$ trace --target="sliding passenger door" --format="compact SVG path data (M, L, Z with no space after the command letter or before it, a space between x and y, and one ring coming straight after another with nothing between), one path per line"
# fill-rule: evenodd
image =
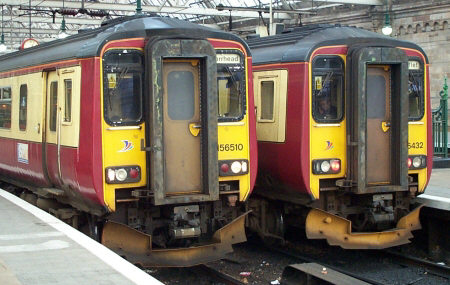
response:
M52 184L56 187L64 185L63 178L73 172L72 168L76 162L72 160L75 156L74 153L79 144L79 128L80 106L80 67L71 67L47 72L46 89L46 109L44 143L44 161L48 176Z

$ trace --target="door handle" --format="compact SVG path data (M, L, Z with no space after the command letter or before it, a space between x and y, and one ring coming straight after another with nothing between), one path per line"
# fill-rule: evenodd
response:
M202 127L201 124L197 123L190 123L189 125L189 129L191 134L196 137L197 136L198 136L200 131Z
M36 125L35 129L39 135L40 133L40 123L37 123L37 127Z
M382 124L382 128L383 132L387 132L389 129L391 125L390 122L387 122L383 121Z

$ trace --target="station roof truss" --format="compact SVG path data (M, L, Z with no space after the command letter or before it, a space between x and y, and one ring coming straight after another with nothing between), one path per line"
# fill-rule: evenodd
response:
M136 13L136 0L22 0L1 0L0 5L3 5L3 17L2 26L5 42L9 51L17 50L24 39L33 38L40 42L50 41L56 39L60 30L64 18L66 31L69 35L77 33L79 30L99 27L104 20L124 16L129 16ZM220 29L229 29L230 16L233 24L237 26L236 32L243 32L253 30L255 25L267 25L270 17L269 8L272 1L273 20L296 20L304 14L313 15L321 9L344 5L385 5L387 0L247 0L243 1L237 0L141 0L142 14L148 14L159 15L163 17L173 17L201 24L212 25Z

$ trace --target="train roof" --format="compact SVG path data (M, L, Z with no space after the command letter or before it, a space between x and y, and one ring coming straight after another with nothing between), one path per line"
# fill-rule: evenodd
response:
M247 42L252 52L253 62L254 65L281 62L299 62L309 61L311 54L317 48L323 46L339 45L370 44L373 46L382 46L403 47L415 49L421 51L424 55L428 64L426 56L422 49L417 45L411 42L396 39L356 27L326 24L317 24L315 25L309 25L295 28L290 31L277 35L266 37L248 39Z
M133 16L115 19L105 23L100 28L85 30L75 35L62 39L44 43L34 47L0 56L0 72L64 60L82 58L86 58L100 55L102 48L108 41L126 38L135 38L142 37L147 38L155 36L174 37L180 37L194 39L215 38L236 41L240 43L249 51L247 44L240 38L233 34L203 26L177 19L164 17L152 16Z

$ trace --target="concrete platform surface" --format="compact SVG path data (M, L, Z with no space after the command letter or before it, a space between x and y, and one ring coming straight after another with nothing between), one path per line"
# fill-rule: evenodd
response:
M450 168L443 168L441 169L433 169L429 183L426 189L424 194L420 195L415 200L420 203L424 203L426 206L443 210L447 210L450 211Z
M0 285L45 285L50 284L55 285L59 284L70 285L110 285L115 284L119 285L136 284L164 284L154 278L95 241L51 215L11 194L0 189Z

